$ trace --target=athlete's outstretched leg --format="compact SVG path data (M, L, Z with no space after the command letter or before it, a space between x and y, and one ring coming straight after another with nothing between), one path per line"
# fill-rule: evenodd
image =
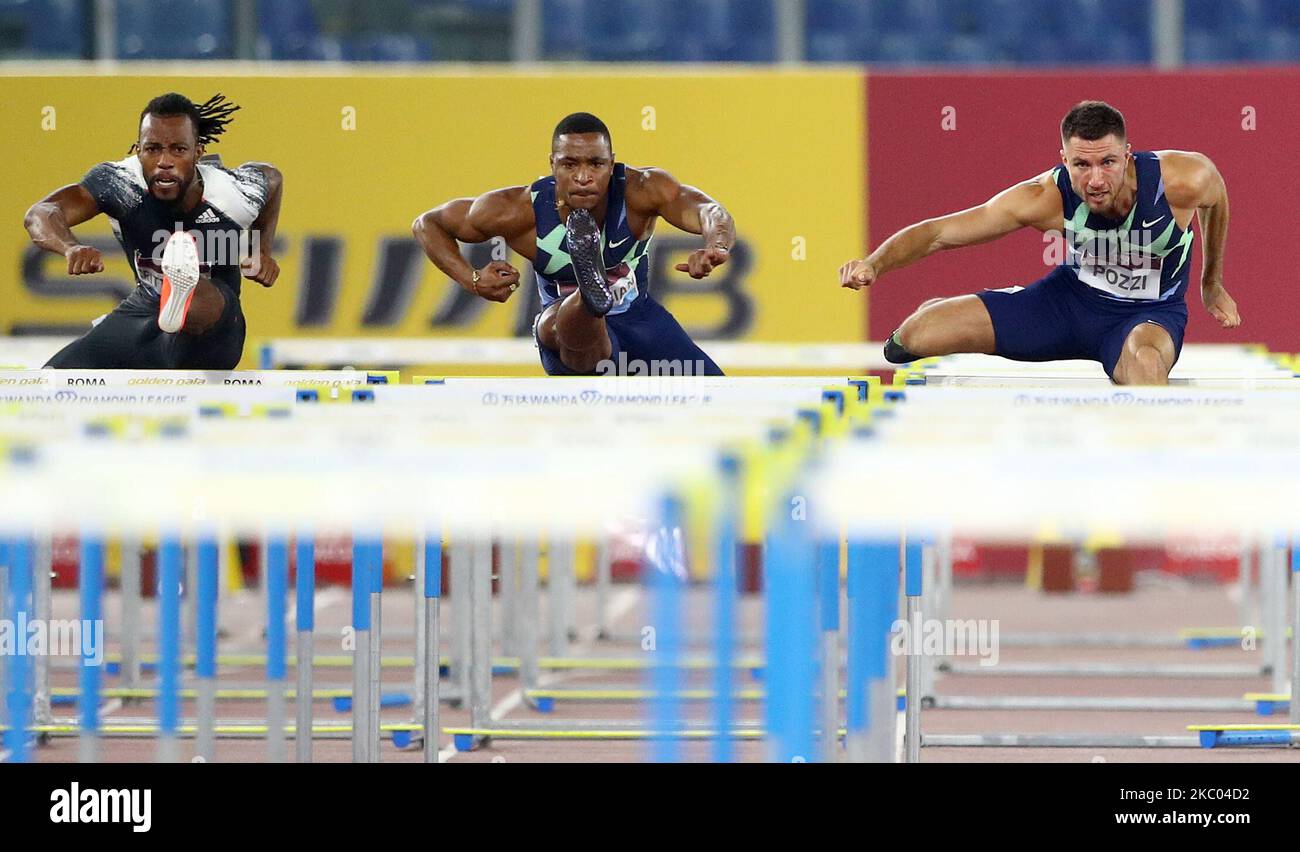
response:
M584 209L575 209L569 215L565 223L567 244L578 288L560 303L543 313L539 327L539 341L558 353L565 367L577 373L589 373L595 371L600 362L612 357L613 347L604 318L615 305L616 296L607 278L602 255L602 232L590 212Z
M1177 358L1177 351L1168 330L1153 322L1145 322L1135 327L1128 335L1113 372L1113 380L1119 385L1147 385L1162 386L1168 384L1168 376Z
M978 296L967 295L953 298L929 300L903 322L886 343L885 350L886 359L893 363L905 363L919 358L960 353L994 354L996 344L993 323L987 308Z
M599 363L612 357L612 346L604 317L594 315L583 302L579 293L575 291L563 300L553 304L543 311L538 322L537 331L539 343L558 354L565 367L576 373L585 374L595 372Z

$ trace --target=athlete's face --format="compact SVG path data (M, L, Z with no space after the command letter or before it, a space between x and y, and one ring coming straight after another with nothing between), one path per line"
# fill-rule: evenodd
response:
M556 140L550 160L556 183L557 201L572 209L594 210L605 197L611 177L614 161L609 142L601 133L563 134Z
M1065 141L1061 152L1064 163L1069 171L1072 186L1076 194L1081 197L1092 211L1102 213L1113 209L1120 192L1124 186L1131 147L1126 141L1111 133L1099 139L1089 141L1075 136Z
M203 147L196 142L194 124L188 116L164 116L146 115L142 121L137 153L150 195L161 201L175 203L184 198L195 178L198 160L203 155Z

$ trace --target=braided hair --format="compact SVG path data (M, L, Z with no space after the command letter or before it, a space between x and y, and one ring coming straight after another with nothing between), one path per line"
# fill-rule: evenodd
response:
M228 100L222 93L215 94L202 104L197 105L184 95L174 92L161 95L151 100L141 112L140 121L147 115L164 116L187 115L193 123L198 144L205 146L214 143L232 121L231 115L241 108ZM128 153L135 153L139 143L133 143Z

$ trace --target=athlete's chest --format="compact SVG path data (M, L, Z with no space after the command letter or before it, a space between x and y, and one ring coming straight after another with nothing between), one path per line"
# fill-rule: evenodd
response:
M1185 262L1192 234L1180 227L1168 205L1154 202L1149 204L1135 204L1122 221L1099 217L1080 207L1066 223L1070 262L1076 269L1081 282L1112 297L1127 300L1152 300L1160 298L1167 282L1173 281Z
M623 206L609 208L596 221L601 233L601 251L607 267L613 268L645 250L653 233L654 218ZM529 260L546 276L565 273L570 263L566 226L559 213L551 215L549 210L535 216L534 229L510 243L511 248Z
M207 233L243 230L219 208L203 198L189 210L159 202L146 194L135 207L122 218L121 225L133 233L163 231L170 233L181 230Z
M190 234L195 240L201 265L205 270L223 266L237 266L241 259L255 251L249 244L258 237L242 228L218 208L204 200L187 210L157 202L151 198L147 198L117 224L119 235L128 253L138 259L137 268L142 270L160 263L163 250L170 236L179 231Z
M622 257L615 257L626 246L633 246L647 242L653 234L656 216L638 204L636 184L628 178L628 171L619 163L607 189L604 201L593 213L602 235L602 247L608 263L617 263ZM566 209L558 203L555 183L551 178L534 183L532 198L533 214L533 229L510 242L512 249L535 263L540 260L551 266L551 258L566 257L568 250L565 225Z

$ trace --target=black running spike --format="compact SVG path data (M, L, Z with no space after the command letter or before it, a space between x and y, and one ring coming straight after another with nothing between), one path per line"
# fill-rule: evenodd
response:
M580 295L583 302L594 315L603 317L609 313L615 303L614 294L605 276L602 254L602 239L600 230L590 212L584 209L577 209L570 212L566 222L567 241Z

